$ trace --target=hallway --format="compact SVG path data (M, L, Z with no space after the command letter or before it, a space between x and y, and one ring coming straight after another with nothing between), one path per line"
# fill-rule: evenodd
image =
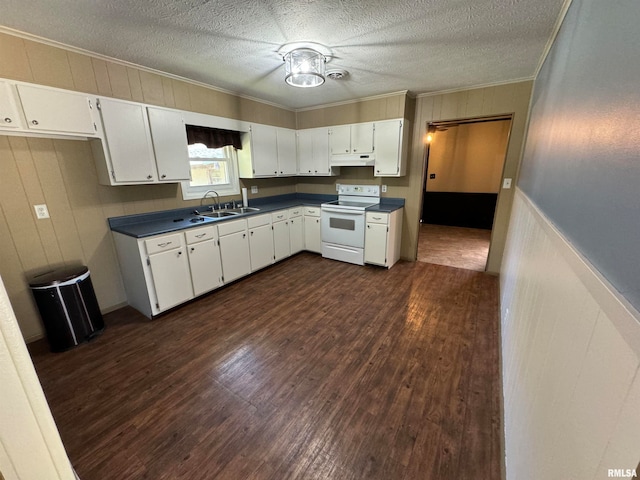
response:
M442 225L422 224L420 228L418 246L418 261L428 263L453 267L482 272L485 271L491 236L491 230L446 226Z

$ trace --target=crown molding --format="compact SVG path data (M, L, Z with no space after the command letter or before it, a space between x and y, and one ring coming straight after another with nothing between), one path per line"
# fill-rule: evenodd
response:
M537 78L554 44L556 39L559 32L573 0L565 0L562 7L555 24L554 25L552 33L548 40L544 50L541 56L535 72L534 78Z
M524 77L522 78L490 83L452 89L442 90L438 91L421 93L416 95L416 98L422 98L432 96L455 93L472 90L499 86L512 84L519 83L527 81L532 81L536 78L532 76L530 77Z
M296 113L301 112L334 107L339 106L357 103L364 101L374 100L396 96L401 95L405 95L412 96L408 90L403 90L401 91L393 92L371 96L330 103L307 107L300 108L295 110Z

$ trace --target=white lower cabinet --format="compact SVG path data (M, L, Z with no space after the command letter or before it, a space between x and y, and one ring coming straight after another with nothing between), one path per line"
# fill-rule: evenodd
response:
M177 248L149 255L149 264L155 289L156 299L156 306L159 311L163 311L189 300L193 297L193 293L188 262L184 246Z
M218 227L220 253L222 261L223 281L225 284L249 274L251 271L251 267L249 247L249 241L247 231L247 221L243 219L221 223Z
M377 212L366 212L366 221L364 259L365 263L373 264L383 266L389 268L395 264L399 259L400 255L400 243L402 224L402 208L389 213Z
M274 263L274 245L271 222L271 214L265 214L263 215L253 216L248 218L249 230L249 238L251 271L254 272Z
M290 256L291 255L289 231L288 211L284 210L283 211L279 211L272 214L272 225L274 248L274 261L279 261Z
M180 232L149 237L140 239L113 232L113 236L118 256L128 302L132 306L149 318L190 299L194 296L192 286L184 234Z
M187 246L188 256L194 295L198 296L219 287L223 284L222 279L222 266L218 241L217 229L213 226L209 226L201 228L185 230L185 237L187 241Z
M317 253L322 253L321 242L320 210L320 207L304 207L304 233L305 249Z
M291 208L288 213L289 219L289 236L290 254L293 255L305 249L304 238L304 218L302 214L302 207Z
M303 250L321 253L320 218L320 207L298 207L290 209L250 216L246 218L221 222L217 225L211 225L143 238L137 238L115 232L113 235L129 305L151 318L169 309L222 286ZM383 247L371 243L371 252L381 252ZM381 235L375 242L389 242L387 235ZM386 233L386 224L380 224L380 231ZM381 254L375 258L380 262Z

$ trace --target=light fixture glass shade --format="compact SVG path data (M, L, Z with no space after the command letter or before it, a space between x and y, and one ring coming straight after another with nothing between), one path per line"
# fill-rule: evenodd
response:
M286 75L285 80L289 85L306 88L319 86L323 84L325 80L325 67L326 59L324 55L310 48L299 48L286 53L283 57L285 64L285 69Z

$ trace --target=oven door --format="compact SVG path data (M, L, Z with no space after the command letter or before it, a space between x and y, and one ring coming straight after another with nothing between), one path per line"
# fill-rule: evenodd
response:
M347 210L336 207L321 207L321 237L323 242L359 248L364 248L365 228L365 214L364 210Z

